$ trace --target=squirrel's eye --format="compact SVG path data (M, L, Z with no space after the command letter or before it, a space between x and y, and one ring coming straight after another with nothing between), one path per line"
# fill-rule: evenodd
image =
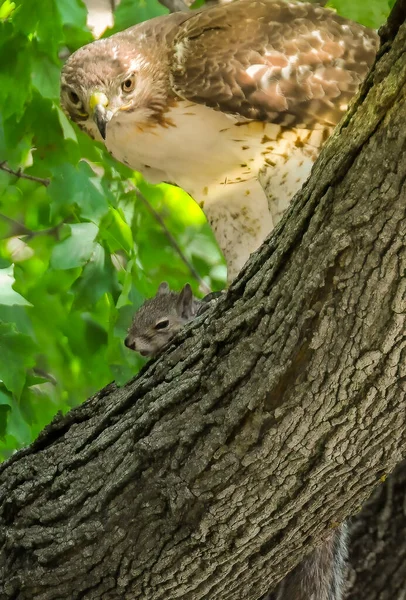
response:
M167 319L162 319L155 324L155 329L158 330L166 329L169 325L169 320Z
M71 104L77 105L80 103L80 99L78 95L72 90L69 90L68 93L69 100L73 103Z
M135 77L136 76L132 75L131 76L124 80L121 86L122 91L126 93L132 92L135 86Z

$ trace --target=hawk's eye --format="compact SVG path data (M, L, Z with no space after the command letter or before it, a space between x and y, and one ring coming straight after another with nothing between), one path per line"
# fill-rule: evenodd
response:
M121 88L123 92L127 93L132 92L135 86L135 77L136 76L132 75L131 76L125 79L121 85Z
M161 330L166 329L169 325L169 320L167 319L162 319L155 324L155 329L157 330Z
M68 93L69 100L70 100L72 104L77 105L80 103L80 99L78 95L72 90L69 90Z

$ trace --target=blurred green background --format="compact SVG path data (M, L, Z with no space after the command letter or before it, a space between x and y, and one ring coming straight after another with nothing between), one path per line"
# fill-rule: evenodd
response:
M80 0L49 0L0 1L0 461L31 442L58 411L65 412L114 379L120 385L135 375L145 360L123 346L123 341L133 313L146 297L153 296L160 282L167 280L173 289L179 289L188 281L197 296L224 287L226 274L224 262L202 212L190 198L178 188L167 185L150 186L137 174L119 164L67 120L59 106L59 73L64 60L72 51L94 39L86 24L88 10ZM334 0L328 4L341 14L375 28L384 22L394 1L389 0ZM115 10L113 28L106 31L104 36L168 11L155 0L123 0ZM19 170L38 181L18 176ZM142 197L135 195L134 186L141 190Z

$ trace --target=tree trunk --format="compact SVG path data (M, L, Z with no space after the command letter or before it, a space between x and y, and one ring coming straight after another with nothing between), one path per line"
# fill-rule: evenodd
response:
M406 305L406 187L406 0L397 3L396 16L385 34L388 40L359 98L325 148L308 181L281 223L217 305L183 330L166 354L149 364L135 380L119 390L113 384L64 417L58 416L32 446L18 453L1 467L0 506L0 599L165 599L256 600L277 582L347 516L357 511L380 481L404 455L406 447L405 391Z

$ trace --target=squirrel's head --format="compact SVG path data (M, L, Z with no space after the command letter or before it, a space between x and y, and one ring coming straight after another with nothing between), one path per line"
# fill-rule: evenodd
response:
M159 287L156 296L146 301L135 314L125 341L127 347L138 352L143 356L154 356L167 344L184 325L195 316L194 299L190 285L186 284L180 293L171 292L168 283L162 282Z

